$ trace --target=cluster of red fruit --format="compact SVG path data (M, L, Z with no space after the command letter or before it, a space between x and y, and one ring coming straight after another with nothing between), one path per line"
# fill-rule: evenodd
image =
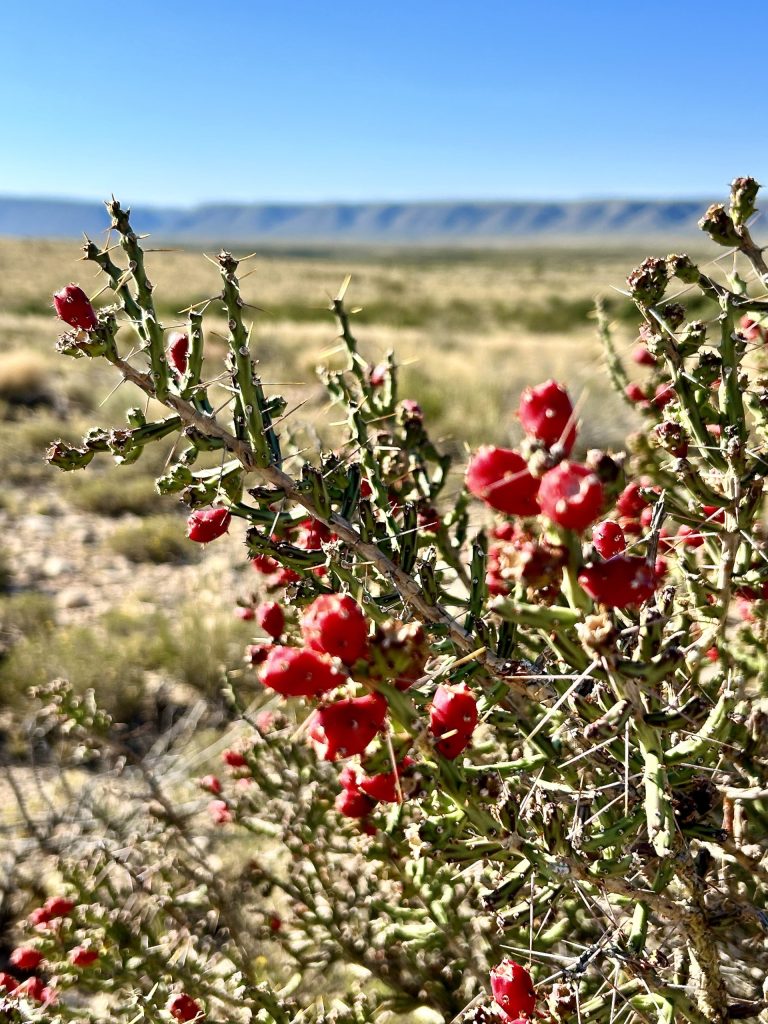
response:
M492 508L509 516L530 517L541 515L560 528L582 534L605 512L610 499L595 469L567 459L576 440L575 412L566 390L553 380L523 391L518 416L528 437L529 459L517 450L486 446L480 448L467 467L466 480L468 490ZM585 592L603 606L622 608L643 603L652 596L666 567L662 562L650 566L644 557L627 554L625 534L638 532L650 523L652 508L638 485L632 482L616 499L617 522L611 520L593 527L593 547L602 560L586 563L577 577ZM568 554L562 545L537 537L519 525L506 523L496 528L490 548L487 581L491 594L506 594L510 579L521 580L545 597L547 588L556 584Z
M33 945L20 945L11 952L9 959L10 965L18 971L31 975L21 982L12 974L0 971L0 993L4 993L12 998L25 998L46 1005L53 1005L57 999L55 990L44 982L35 972L44 964L45 958L42 952ZM48 899L43 906L35 909L29 916L29 921L32 926L42 931L57 929L61 920L70 915L75 906L74 901L62 896L56 896ZM98 951L87 945L77 945L69 950L67 958L71 966L86 969L99 959Z
M320 759L331 761L364 756L372 743L388 724L388 701L375 687L375 680L382 679L405 691L423 674L427 653L422 629L384 624L371 636L367 618L351 595L323 594L305 608L299 623L303 645L295 646L277 642L249 646L247 659L258 668L260 683L282 696L320 701L308 720L306 734ZM478 721L477 701L466 684L437 686L429 708L429 727L437 752L442 756L454 760L469 744ZM377 803L396 803L402 799L401 774L416 762L406 754L392 771L369 773L360 765L346 765L340 775L341 790L335 808L347 817L364 819ZM277 602L266 602L256 608L255 618L272 639L279 642L285 631L285 614ZM356 679L369 687L366 693L330 700L328 695ZM219 825L231 820L230 809L224 800L215 800L208 808ZM219 797L222 786L216 776L206 776L200 785ZM225 752L239 759L238 767L248 764L242 753Z

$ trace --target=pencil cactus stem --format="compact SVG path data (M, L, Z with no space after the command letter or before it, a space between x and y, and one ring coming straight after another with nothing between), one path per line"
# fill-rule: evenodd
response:
M263 467L280 463L279 445L268 414L265 409L265 398L260 379L256 373L250 351L250 339L242 317L243 302L236 273L238 262L229 252L221 251L218 260L223 284L222 299L228 316L229 336L229 349L233 378L237 388L236 403L245 426L245 433L254 452L256 465Z
M144 262L144 254L138 238L130 224L130 210L124 210L114 198L105 204L112 218L112 227L119 233L121 246L128 257L130 274L136 288L136 303L142 316L136 322L144 327L140 332L147 345L154 388L158 401L164 401L168 393L170 377L164 346L164 333L162 325L158 320L152 295L153 287L146 274Z

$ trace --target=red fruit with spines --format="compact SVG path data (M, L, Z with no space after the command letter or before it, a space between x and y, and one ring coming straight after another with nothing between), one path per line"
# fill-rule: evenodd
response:
M653 506L648 505L640 512L640 522L642 527L647 529L651 524L653 517L653 513L654 511Z
M276 560L265 554L261 554L251 559L251 564L254 570L264 575L272 575L280 568L279 564Z
M187 1022L196 1020L202 1013L202 1008L195 1000L185 993L181 993L172 997L167 1006L168 1011L174 1019L180 1022Z
M276 640L283 634L285 627L285 618L283 610L280 604L276 602L265 602L257 606L255 613L256 620L261 629Z
M602 510L604 502L604 494L602 485L596 474L585 465L565 461L545 473L541 480L538 497L542 512L552 521L565 528L581 532L595 520Z
M208 812L215 825L222 825L231 823L233 819L229 806L225 800L212 800L208 806Z
M249 606L236 606L235 613L237 617L244 621L250 621L254 620L256 616L253 608Z
M38 908L31 913L29 917L30 923L35 926L48 923L53 920L59 918L69 915L75 906L75 902L65 897L55 896L48 899L43 906Z
M723 524L725 520L725 510L721 507L709 505L702 505L701 510L706 517L709 523Z
M677 539L684 546L694 549L701 547L704 543L705 539L701 531L687 524L680 525L677 535Z
M375 801L359 791L356 792L350 789L343 789L335 798L334 805L336 811L346 817L357 819L364 819L375 807Z
M656 366L656 360L644 343L639 343L632 349L631 358L636 364L646 366Z
M221 754L222 760L226 765L232 768L241 768L246 766L248 762L243 753L235 749L227 748Z
M369 372L369 382L372 387L376 388L381 387L385 383L388 371L388 367L384 364L380 364L371 368Z
M87 967L91 965L99 959L99 954L96 950L83 946L76 946L70 952L69 959L72 964L79 967Z
M649 504L648 500L641 494L641 485L633 481L626 486L619 496L616 502L616 508L620 515L630 518L637 518L645 507Z
M542 442L551 449L557 443L567 456L573 447L576 437L576 427L573 406L565 387L551 379L535 387L527 387L522 394L517 415L526 434Z
M259 677L262 684L285 696L294 697L314 697L327 692L346 682L346 677L340 673L329 656L308 648L292 648L279 645L273 646L259 670Z
M368 640L368 624L360 607L349 595L329 594L316 598L303 614L301 621L301 631L307 646L312 649L338 658L346 664L351 665L366 652Z
M19 986L19 981L12 975L6 972L0 972L0 992L10 992L15 990Z
M711 662L717 662L720 657L720 653L717 647L713 646L708 649L705 653L705 657Z
M495 1001L502 1012L504 1021L510 1024L520 1018L529 1019L534 1015L536 997L532 979L527 970L510 958L504 958L491 972L491 989Z
M441 755L451 760L458 756L469 744L478 720L478 712L476 698L465 683L453 685L442 684L437 688L431 704L429 718L430 730L436 741L435 747Z
M624 389L624 394L630 402L641 405L643 404L647 404L648 400L647 396L643 388L638 384L634 382L630 382Z
M310 551L320 550L323 544L329 542L334 536L329 528L319 520L308 518L299 523L299 530L294 543L298 547Z
M167 355L168 361L173 368L180 377L186 373L188 365L189 345L189 339L187 334L182 332L172 332L168 338Z
M41 978L33 976L18 985L14 992L15 996L22 996L35 1001L44 1005L49 1005L54 1004L57 1000L55 990L45 984Z
M269 919L269 926L271 931L275 933L281 930L282 926L282 921L280 917L276 915L272 915Z
M673 386L669 383L662 383L657 386L654 394L653 403L657 408L662 409L671 402L675 400L677 396Z
M201 788L212 794L217 795L221 793L222 787L220 780L214 775L209 774L200 778L199 783L198 783Z
M361 697L345 699L317 709L309 721L308 734L318 755L325 761L362 754L384 725L388 707L386 699L380 693L372 693Z
M197 543L208 543L218 538L228 531L231 520L231 514L224 508L194 510L187 520L187 535L189 539Z
M626 550L626 538L620 525L612 520L606 520L592 527L592 542L595 548L603 558L608 559Z
M523 457L516 450L483 445L472 458L466 472L466 486L469 491L492 508L509 515L532 516L540 512L537 500L539 481L532 476Z
M606 561L584 567L578 577L579 584L593 600L608 607L623 608L642 604L651 597L657 588L658 582L654 569L648 566L643 557L620 554Z
M44 958L41 952L33 947L27 946L21 946L14 949L10 955L9 960L10 964L20 970L27 971L35 971Z
M378 802L395 803L399 801L397 780L402 776L403 771L416 762L411 757L405 757L402 762L398 765L397 772L393 771L360 777L357 783L359 790L372 799Z
M70 326L81 330L90 331L98 327L98 320L94 309L86 294L78 285L72 283L53 294L53 302L56 313L59 318Z

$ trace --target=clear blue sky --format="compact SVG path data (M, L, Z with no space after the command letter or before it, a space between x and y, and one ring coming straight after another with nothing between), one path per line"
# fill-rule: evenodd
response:
M727 4L710 0L484 0L328 0L219 0L130 0L108 4L82 0L22 0L3 4L0 73L3 144L0 159L0 193L100 198L113 191L127 202L188 204L203 201L608 197L612 196L719 195L733 176L750 172L768 183L768 134L764 128L768 79L768 1Z

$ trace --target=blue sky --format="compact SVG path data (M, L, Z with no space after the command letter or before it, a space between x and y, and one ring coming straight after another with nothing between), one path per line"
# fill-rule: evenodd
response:
M0 99L4 139L0 168L0 193L100 198L113 191L128 202L189 204L201 201L554 198L720 195L733 175L751 173L768 182L768 135L763 128L768 78L764 46L768 33L768 3L746 0L735 6L710 1L559 0L415 0L399 1L223 0L219 3L133 0L108 5L81 0L4 3L0 47Z

